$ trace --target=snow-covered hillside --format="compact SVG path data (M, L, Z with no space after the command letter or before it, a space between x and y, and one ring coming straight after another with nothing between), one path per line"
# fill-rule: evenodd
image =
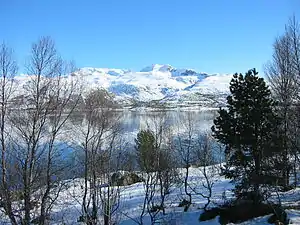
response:
M71 75L79 77L86 90L97 88L104 88L108 91L114 94L116 100L120 103L125 103L129 104L133 103L150 102L152 101L170 103L192 103L204 106L216 106L221 103L228 92L229 83L232 76L228 74L226 75L215 74L211 75L204 73L200 73L190 69L176 69L169 65L163 65L155 64L151 66L148 66L137 72L129 70L101 68L91 68L89 67L83 68Z

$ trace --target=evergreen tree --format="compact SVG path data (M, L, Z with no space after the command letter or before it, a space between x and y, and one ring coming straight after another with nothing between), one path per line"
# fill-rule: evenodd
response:
M151 130L142 130L137 134L137 138L135 139L136 147L135 145L137 155L138 163L140 167L141 170L145 172L151 172L156 171L158 164L158 150L156 144L155 136Z
M271 167L274 168L274 159L276 159L279 152L281 142L279 137L276 132L279 123L279 119L274 112L275 102L272 100L270 91L263 78L259 78L255 69L251 69L244 75L235 73L230 83L230 90L231 94L227 97L227 105L226 109L219 109L219 115L214 121L214 125L212 129L214 137L220 142L225 145L225 153L228 159L227 165L224 171L225 176L230 179L235 183L235 190L238 197L251 191L254 195L252 198L257 203L262 199L260 188L262 184L266 184L269 180L273 178Z

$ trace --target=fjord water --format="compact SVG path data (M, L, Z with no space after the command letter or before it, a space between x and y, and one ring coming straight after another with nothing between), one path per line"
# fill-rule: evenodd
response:
M153 130L157 129L161 125L165 131L170 131L173 141L180 137L183 141L189 131L192 132L193 137L198 138L204 137L206 135L211 133L211 128L214 119L217 115L217 110L166 110L162 111L148 110L124 110L120 111L114 112L109 116L112 123L117 123L119 128L118 135L120 139L115 151L118 151L121 157L126 157L126 154L134 151L135 147L135 139L139 130L149 128ZM71 117L69 123L73 127L71 132L73 137L67 141L72 145L61 144L64 154L62 154L65 162L72 164L76 171L72 171L73 176L75 174L79 175L83 165L79 162L84 158L83 149L79 146L82 140L77 132L85 131L86 123L86 117L82 114L78 114ZM223 155L220 150L220 146L216 142L212 141L211 145L214 149L213 152L214 156L218 162L223 161ZM174 150L174 157L176 157L176 150ZM198 143L196 139L194 143Z
M168 110L166 111L125 111L121 113L120 122L123 131L123 135L126 135L130 139L134 140L139 130L148 128L153 129L158 125L162 125L164 129L170 129L174 135L186 132L190 127L195 134L204 133L211 133L211 127L213 124L213 120L217 114L217 110L186 110L182 111L178 110Z

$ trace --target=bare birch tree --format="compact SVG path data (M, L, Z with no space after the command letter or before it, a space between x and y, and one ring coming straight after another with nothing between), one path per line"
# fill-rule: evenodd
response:
M13 58L12 54L12 50L3 43L0 47L0 77L1 75L0 86L1 101L0 108L0 135L1 157L1 177L0 194L2 205L4 209L10 220L11 224L17 225L17 219L14 213L12 203L12 184L11 180L12 174L10 174L10 163L11 153L10 142L8 132L9 128L8 115L11 105L12 107L13 81L14 77L17 72L17 67L16 63Z
M85 98L85 113L86 119L85 126L79 130L79 136L82 141L80 148L84 154L83 166L84 174L83 173L84 178L82 204L82 215L79 220L85 224L92 225L100 224L102 220L105 225L111 225L113 220L112 216L117 212L120 197L119 188L115 187L110 184L111 173L114 172L113 163L114 160L118 160L115 154L115 150L119 132L118 118L113 115L112 107L112 103L104 90L94 90Z
M20 104L18 109L14 110L10 115L10 120L14 130L14 153L19 180L19 191L21 191L24 204L20 211L19 216L23 217L20 223L26 225L30 224L33 218L40 224L46 224L51 208L57 197L60 190L56 185L60 179L58 173L63 169L56 166L57 160L56 154L57 150L55 143L58 139L58 136L64 125L67 119L72 112L76 105L76 101L72 103L70 108L71 97L75 89L74 85L63 81L63 74L72 71L60 57L57 52L53 40L49 37L42 37L40 40L32 45L30 58L26 66L29 80L23 87L24 91L23 99ZM52 116L52 125L50 122L50 116Z
M175 140L175 147L178 153L179 157L180 160L185 171L183 177L184 189L185 195L186 195L188 199L184 199L183 201L184 203L185 211L187 211L192 202L192 193L190 189L189 188L189 177L190 167L195 161L194 146L195 142L196 128L195 120L194 120L192 112L187 112L186 117L179 118L178 125L179 123L178 130L178 134Z
M52 79L49 95L49 105L48 126L48 130L46 138L46 149L44 158L45 160L44 165L46 165L43 172L42 177L45 184L44 188L40 190L42 196L41 201L39 220L39 224L44 225L57 198L64 185L62 181L65 172L69 169L67 164L63 163L61 159L63 154L60 149L56 145L61 135L63 135L62 130L73 112L76 108L80 97L80 91L81 89L76 80L67 81L63 79L63 75L73 72L76 68L71 64L65 63L61 61L57 69L57 74Z
M196 145L195 154L196 152L196 157L199 163L199 170L203 177L199 183L200 187L199 186L198 191L194 192L207 200L203 208L205 212L211 202L211 198L213 197L213 187L216 181L216 177L220 172L214 156L214 152L212 144L212 140L209 134L203 134L203 136L198 136Z
M272 89L272 93L279 103L278 107L278 111L282 119L282 129L283 147L284 149L282 159L282 166L285 188L289 187L289 180L291 169L290 156L294 154L294 167L296 164L297 153L296 149L298 148L295 144L295 131L300 124L295 125L295 121L297 121L297 107L299 99L300 83L299 84L300 72L300 27L294 16L289 21L288 25L285 27L285 31L283 35L277 37L273 45L273 53L272 60L266 65L265 70L268 80Z

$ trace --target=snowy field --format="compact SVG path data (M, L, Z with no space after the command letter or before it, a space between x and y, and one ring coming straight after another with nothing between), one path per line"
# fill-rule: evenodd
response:
M184 198L184 188L182 182L178 182L172 186L170 194L166 199L166 216L159 215L158 224L168 224L175 225L183 224L190 225L197 224L210 225L219 224L218 217L209 221L199 222L199 217L206 202L206 199L202 198L199 194L192 194L192 201L193 203L187 212L183 212L183 208L178 206L179 202ZM77 220L81 213L81 205L83 193L83 179L76 179L68 182L68 187L61 193L53 210L50 224L57 225L80 224ZM118 225L131 225L135 224L134 219L138 217L141 211L144 198L144 185L143 182L121 187L120 198L120 203L118 213L113 216ZM212 202L209 207L214 206L225 201L224 196L229 200L232 196L231 190L234 186L228 180L220 176L216 173L211 173L209 177L214 181ZM190 168L190 174L189 178L190 188L197 192L206 193L206 189L203 188L202 183L204 180L203 174L201 172L200 168ZM284 193L279 193L282 199L282 203L285 205L297 205L300 201L300 188ZM300 224L300 211L294 210L287 210L291 225L292 224ZM267 220L269 216L267 216L240 223L245 225L262 224L268 224ZM149 224L149 216L144 217L144 224ZM3 218L1 224L8 224ZM184 171L179 169L179 174ZM276 194L272 197L276 200Z

